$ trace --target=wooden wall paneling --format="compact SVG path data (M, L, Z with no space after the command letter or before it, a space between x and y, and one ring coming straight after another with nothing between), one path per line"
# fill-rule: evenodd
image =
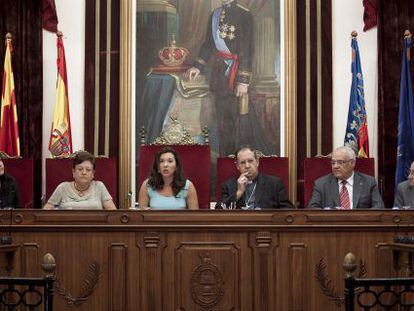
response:
M332 287L339 295L343 295L343 258L349 251L366 263L368 277L381 276L384 271L393 272L391 251L388 247L395 235L413 235L412 220L412 210L348 211L304 210L247 212L243 211L109 211L58 211L20 210L11 212L12 224L0 226L2 232L10 232L14 243L22 245L15 257L15 269L11 275L41 275L40 265L42 256L48 251L55 256L57 267L56 272L61 284L72 297L79 297L82 292L82 287L91 266L98 264L100 275L94 291L75 309L79 311L101 310L154 311L255 310L288 310L332 311L336 309L335 305L323 294L315 277L315 267L321 258L325 259L327 273L332 282ZM217 284L222 284L223 294L218 304L205 309L194 301L193 292L212 294L219 298L220 288ZM61 311L74 310L59 293L55 290L55 309ZM206 298L207 304L212 295L198 295Z
M4 227L0 228L3 230L7 229L7 228L3 226L6 226L11 224L11 216L12 218L11 210L1 210L0 213L0 225Z
M291 243L289 246L289 294L289 310L296 311L302 310L306 310L308 305L307 296L307 289L309 285L307 279L308 274L307 267L307 254L308 248L306 244L302 243Z
M249 246L253 249L253 271L252 282L255 284L253 292L254 296L254 310L264 310L262 311L272 310L272 306L274 305L274 300L277 301L278 299L275 289L275 281L272 277L274 274L273 258L272 257L274 253L274 248L278 246L276 235L269 231L260 231L250 234Z
M175 263L175 280L174 284L175 288L174 294L175 310L232 310L236 311L241 310L240 304L241 294L240 259L241 261L240 247L234 243L217 241L207 242L187 242L177 243L174 253Z
M110 310L114 310L123 311L128 310L127 301L128 273L127 269L128 265L128 245L121 243L111 243L109 247L109 295L108 295Z
M375 277L396 277L393 270L393 263L392 252L389 243L378 243L375 247L375 253L376 257L375 268L376 268L374 273Z
M139 235L139 239L137 243L138 246L141 250L140 263L141 267L145 267L142 271L141 286L142 310L163 310L164 308L162 285L164 281L163 276L163 250L165 246L165 233L148 231Z
M21 247L21 272L22 276L27 277L39 277L41 269L40 268L41 258L39 261L39 245L36 243L24 243Z

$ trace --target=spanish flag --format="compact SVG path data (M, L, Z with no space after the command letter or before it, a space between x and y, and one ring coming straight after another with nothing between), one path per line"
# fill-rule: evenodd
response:
M3 83L2 88L1 109L0 132L0 150L6 153L10 156L20 156L20 147L18 127L18 122L17 109L14 89L15 89L11 58L12 50L12 38L10 32L6 36L6 51L4 64Z
M58 73L57 82L57 95L55 105L54 116L52 125L49 145L49 149L53 156L66 156L72 154L72 142L70 120L69 107L68 90L65 54L62 36L62 32L57 32L57 47L58 51L57 66Z

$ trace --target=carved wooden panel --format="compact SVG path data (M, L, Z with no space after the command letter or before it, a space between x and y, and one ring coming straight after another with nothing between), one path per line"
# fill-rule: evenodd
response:
M223 242L184 242L176 247L174 256L175 260L175 278L176 278L174 295L175 307L176 310L195 310L240 310L240 294L241 290L240 277L240 250L235 244Z
M40 270L39 249L39 245L36 243L24 243L22 247L21 248L21 272L23 276L28 277L38 277L40 274Z
M141 294L143 309L158 310L163 310L163 294L161 289L163 283L162 262L163 258L162 251L165 246L165 240L164 233L154 232L145 232L144 234L140 235L137 244L141 251L140 265L146 268L142 270L141 286L142 290Z
M291 243L289 246L289 293L290 291L289 300L289 310L294 311L306 310L308 305L307 300L308 277L307 264L307 246L302 243Z
M14 243L22 246L16 251L13 275L41 275L40 265L43 255L48 251L56 257L56 272L61 284L62 294L55 290L55 309L61 311L121 310L130 311L191 311L266 310L288 311L295 310L330 311L338 309L321 289L315 279L315 268L321 258L325 259L327 275L331 281L332 289L338 297L343 295L343 259L346 253L353 252L357 259L365 262L369 277L379 276L385 271L394 272L388 245L395 235L413 235L411 210L357 211L290 210L286 211L128 211L58 211L20 210L11 212L11 224L0 226L2 232L10 232ZM85 292L84 287L85 283L92 284Z
M385 243L379 243L375 246L376 252L376 266L375 277L395 277L392 270L393 265L392 258L392 252L390 248L390 246Z
M278 244L275 237L275 234L269 231L260 231L255 233L250 234L249 246L253 249L253 277L252 281L255 285L254 290L254 306L255 310L264 310L262 311L272 310L273 300L277 299L275 291L275 281L272 277L274 272L273 259L274 249Z
M110 310L116 310L123 311L127 310L127 298L128 274L127 270L128 262L128 249L127 245L118 243L111 243L109 250L109 295L108 295Z

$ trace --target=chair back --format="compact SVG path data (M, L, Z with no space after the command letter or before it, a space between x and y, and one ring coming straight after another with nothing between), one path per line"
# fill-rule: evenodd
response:
M33 159L29 158L9 158L7 159L3 159L4 164L6 173L14 177L19 187L20 193L21 204L23 208L33 208L33 199L34 177L34 164Z
M263 174L269 175L276 176L281 178L286 189L287 193L289 193L289 167L288 158L284 157L272 157L260 157L259 162L259 172ZM239 171L237 170L234 157L218 157L217 160L217 174L216 193L216 197L218 201L221 196L221 187L224 182L229 179L240 175Z
M209 209L210 205L210 145L144 145L140 147L139 164L138 186L140 187L142 183L149 175L156 155L158 151L168 146L173 148L179 154L185 177L192 181L197 192L199 205L199 209Z
M72 169L73 158L48 158L46 161L46 199L49 199L55 189L61 182L73 180ZM114 201L115 205L117 205L117 163L116 158L112 157L107 158L101 157L97 157L95 161L96 165L95 179L103 182Z
M312 195L313 188L315 180L319 178L332 172L331 165L331 157L314 157L312 158L305 158L304 163L304 206L306 207ZM355 166L355 170L360 172L371 176L375 176L375 163L374 158L357 158Z

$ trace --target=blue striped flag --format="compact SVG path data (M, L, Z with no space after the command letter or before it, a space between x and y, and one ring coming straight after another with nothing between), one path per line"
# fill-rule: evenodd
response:
M369 143L368 139L367 116L365 108L364 86L361 63L360 62L360 56L358 44L355 34L352 34L352 39L351 43L352 51L352 82L351 86L349 107L348 114L347 126L345 135L344 144L352 148L359 157L369 157Z
M398 138L397 161L395 180L395 185L407 179L410 166L414 159L414 105L410 65L411 61L410 56L410 50L412 42L411 34L405 36L404 40L402 62L402 66L400 82L399 110L398 123Z

